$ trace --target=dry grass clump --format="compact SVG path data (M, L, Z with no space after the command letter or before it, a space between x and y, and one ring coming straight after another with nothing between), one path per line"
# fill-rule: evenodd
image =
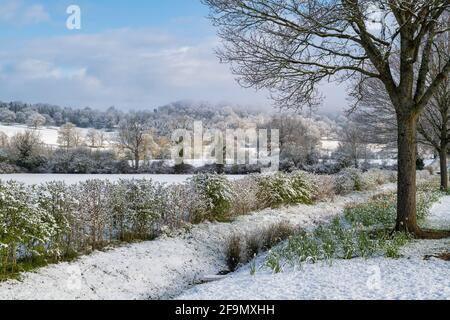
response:
M296 228L286 221L281 221L283 222L276 223L250 234L244 235L233 234L227 241L225 251L226 262L230 272L236 271L240 264L246 264L256 257L260 253L269 250L280 243L286 240L297 232Z

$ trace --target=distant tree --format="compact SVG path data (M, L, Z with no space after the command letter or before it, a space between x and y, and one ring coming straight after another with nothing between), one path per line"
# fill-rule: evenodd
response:
M447 155L450 149L450 79L447 77L440 85L422 114L418 122L419 142L425 145L432 147L439 156L440 160L441 190L448 190L449 186L449 180L447 164ZM430 72L432 79L440 69L441 71L442 65L446 61L450 60L450 31L440 37L438 42L434 45L436 49L432 58ZM449 30L450 28L450 15L449 17Z
M74 124L69 122L59 128L58 133L58 137L57 141L59 145L63 148L68 149L77 147L81 145L83 141L83 138L81 132Z
M16 116L15 122L16 120L16 122L21 124L26 123L27 119L27 115L24 112L20 111L15 114Z
M146 141L149 131L149 127L145 117L141 114L137 113L132 113L124 118L119 124L117 136L117 143L120 149L129 151L132 155L134 163L134 169L137 170L139 169L141 157L147 152L146 148L147 146Z
M301 166L301 165L312 164L310 160L317 154L321 143L321 133L319 128L312 120L296 115L287 115L275 116L264 126L268 129L278 129L280 136L280 156L282 160L292 161L297 168Z
M16 118L15 113L5 108L0 108L0 122L2 122L6 124L10 124L14 122Z
M362 159L367 159L369 151L368 148L367 139L365 138L365 134L361 127L354 123L349 122L339 130L338 134L339 140L339 144L338 148L335 152L335 156L338 160L340 166L343 167L353 166L358 169L360 165L359 162Z
M85 141L85 138L82 132L79 128L76 128L74 131L73 139L74 147L78 148L79 147L83 146Z
M102 148L104 147L106 142L107 142L108 138L107 134L102 130L101 130L99 131L98 132L98 143L100 148Z
M45 124L49 126L55 126L56 122L55 121L50 115L46 114L42 114L42 115L45 119Z
M101 137L100 136L100 132L97 130L92 128L90 129L89 129L86 135L86 141L87 145L91 148L95 148L100 147L102 146L102 142L100 141Z
M8 137L4 132L0 131L0 148L7 148L9 144L9 139Z
M43 143L41 139L39 134L35 131L29 130L17 134L12 137L10 143L10 147L12 156L11 157L15 164L19 166L27 169L31 171L36 169L45 163L45 159L42 155L42 149Z
M46 118L40 114L38 113L33 113L28 117L27 121L27 125L31 128L35 129L36 130L45 125L46 121Z

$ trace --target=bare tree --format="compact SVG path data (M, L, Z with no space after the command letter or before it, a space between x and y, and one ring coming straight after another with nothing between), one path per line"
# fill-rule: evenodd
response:
M441 190L448 190L448 179L447 156L450 144L450 81L447 77L440 85L422 114L418 124L419 140L422 143L433 148L439 154L440 162ZM450 31L446 36L442 36L435 45L436 50L432 60L430 75L433 75L441 69L443 64L450 59Z
M359 108L356 110L350 110L352 120L360 126L365 128L365 138L367 143L385 144L389 147L397 147L397 129L397 121L395 109L387 92L386 91L383 83L377 79L368 79L358 89L358 93L361 97L359 104Z
M60 146L66 149L68 149L80 146L83 142L83 137L81 131L73 124L69 122L59 128L57 141Z
M367 160L369 152L367 141L366 134L361 127L357 124L349 121L339 132L339 140L340 142L338 148L335 153L338 157L339 161L341 165L346 166L352 165L356 168L359 168L359 162L362 158Z
M36 130L45 125L46 121L46 118L38 113L33 113L28 117L27 121L27 125L32 128Z
M92 128L90 129L89 129L86 135L86 141L87 143L90 148L94 148L101 147L102 145L100 133L98 130Z
M120 122L118 130L117 138L117 142L120 148L124 150L128 150L132 154L134 162L134 169L137 170L139 169L141 157L146 153L146 147L149 145L146 143L147 139L146 139L149 129L146 119L141 114L135 113L128 116Z
M441 171L441 189L448 190L447 152L450 141L450 82L447 77L438 87L431 99L420 116L418 123L418 142L433 149L439 155ZM362 97L361 102L363 108L359 108L353 116L358 123L364 125L367 133L368 141L378 143L385 143L389 145L396 145L398 137L394 134L397 130L397 124L396 111L381 81L374 79L370 79L363 84L359 89ZM450 33L443 33L436 38L433 51L430 60L430 70L427 80L428 83L434 79L443 66L450 58Z
M0 148L7 148L9 145L9 139L8 137L4 132L0 131Z
M57 141L60 146L66 149L73 147L73 132L76 128L74 124L70 123L67 123L60 127L58 131L58 136Z
M436 37L448 30L447 25L440 22L440 17L450 10L450 4L448 0L267 0L203 0L211 9L211 19L219 29L219 35L223 41L223 48L217 51L222 61L230 63L241 84L258 88L267 88L274 92L274 99L283 106L298 107L305 104L313 105L318 103L318 85L324 81L356 81L358 85L369 79L377 79L381 81L395 109L398 127L398 206L396 230L410 232L419 237L437 236L433 233L425 232L418 227L416 215L416 136L418 119L431 98L450 72L450 60L444 63L441 70L428 82L433 45ZM398 72L393 72L397 65L391 62L398 56Z
M296 167L307 164L318 152L321 142L321 134L320 129L312 120L296 115L287 115L276 116L263 126L268 129L279 129L280 138L280 155L282 159L292 161Z

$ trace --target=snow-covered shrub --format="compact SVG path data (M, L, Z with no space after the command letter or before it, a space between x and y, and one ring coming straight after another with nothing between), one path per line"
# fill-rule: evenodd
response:
M295 193L289 180L286 174L282 173L278 173L271 175L262 175L258 177L258 183L257 200L262 203L264 207L278 207L284 204L290 203L290 200L295 197Z
M208 213L208 207L206 199L196 192L191 184L175 184L177 185L172 185L167 189L168 195L168 203L164 218L164 222L168 227L173 228L179 227L186 223L198 223L205 220Z
M6 174L19 173L25 171L19 167L4 162L0 162L0 174Z
M398 176L397 171L391 170L386 170L384 171L387 177L387 182L392 183L394 183L398 181Z
M110 183L102 180L89 180L84 182L78 183L72 191L76 193L73 195L77 200L77 209L82 225L81 238L87 251L103 248L113 237L113 226L108 203L108 196L110 193Z
M13 182L7 182L5 183L0 183L0 269L3 274L17 271L17 261L27 259L45 259L47 254L47 249L46 245L56 233L57 226L53 217L44 210L39 207L30 189L19 183Z
M199 174L191 178L189 182L193 186L193 190L202 198L206 200L206 206L208 210L208 218L220 221L226 219L230 212L232 202L234 197L232 185L224 175L214 174Z
M111 186L110 191L108 197L108 204L110 212L113 223L114 231L115 238L121 241L127 241L129 237L130 229L130 223L128 215L127 189L127 185L126 180L120 180Z
M150 180L134 180L121 180L113 185L111 195L109 200L114 217L114 223L118 230L121 240L131 241L136 240L146 240L153 239L157 234L161 227L161 219L163 218L168 206L167 193L163 184L157 183Z
M364 179L368 179L377 185L382 185L386 183L387 183L386 176L382 170L376 169L369 169L368 171L363 174L364 178Z
M348 168L343 170L336 176L335 183L335 187L336 193L342 195L347 194L354 191L361 191L366 190L367 183L365 181L361 170L353 168Z
M78 233L81 229L80 222L78 218L77 201L70 187L63 182L50 182L34 187L34 188L40 208L47 212L54 220L56 224L55 232L48 246L53 252L55 259L74 256L78 250L78 240L82 236Z
M296 171L289 175L290 182L295 193L294 199L290 200L295 204L313 204L315 195L317 193L318 187L315 183L311 176L301 171Z
M313 202L328 200L333 200L336 194L335 185L335 175L315 175L309 174L310 179L312 179L317 187L316 188L313 198Z
M232 182L233 194L234 196L231 205L231 212L235 215L243 215L262 208L260 203L256 200L257 196L257 179L253 176L249 176Z
M381 185L388 183L392 183L397 181L397 174L395 171L387 170L373 169L371 169L364 173L363 174L363 179L365 183L368 188L372 188Z
M426 166L424 169L428 171L430 175L434 175L435 174L435 170L434 170L433 166L429 165L431 166Z
M260 175L257 180L258 184L257 199L266 207L278 207L287 204L309 204L313 203L313 200L316 189L315 185L307 176L307 175L301 172L295 172L291 174L279 173L272 175Z

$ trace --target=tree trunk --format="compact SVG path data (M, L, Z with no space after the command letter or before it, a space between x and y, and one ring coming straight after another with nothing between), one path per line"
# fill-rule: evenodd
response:
M134 156L135 160L134 158L135 162L134 167L136 171L139 169L139 164L140 156L139 152L135 152Z
M445 145L443 146L442 146L439 153L440 159L440 166L441 186L441 190L445 191L448 190L448 179L447 160L447 146Z
M407 117L399 117L398 122L398 199L396 231L406 231L418 235L420 234L420 230L417 225L416 204L416 150L417 152L416 135L417 119L413 116Z

